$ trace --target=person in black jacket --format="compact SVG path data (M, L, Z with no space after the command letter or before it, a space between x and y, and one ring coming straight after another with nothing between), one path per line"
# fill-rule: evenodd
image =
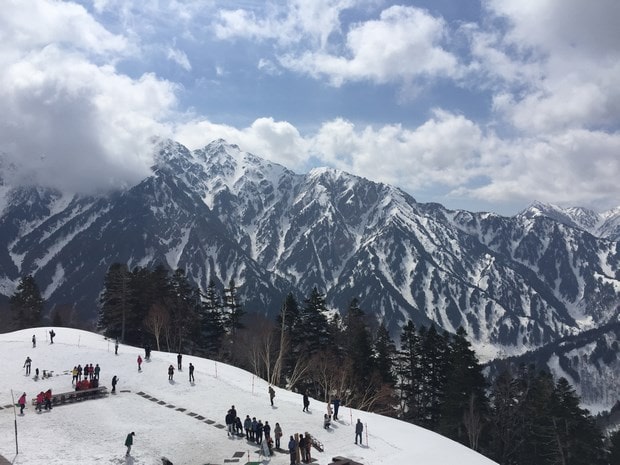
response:
M112 393L116 393L116 386L118 382L118 379L116 375L114 375L112 379Z
M355 440L355 444L357 444L358 443L358 439L359 437L359 444L362 445L362 439L363 425L360 419L358 419L356 425L355 431L356 433Z

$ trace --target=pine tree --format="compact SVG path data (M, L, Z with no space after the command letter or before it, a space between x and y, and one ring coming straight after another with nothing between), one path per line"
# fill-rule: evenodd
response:
M466 338L466 332L461 326L451 340L447 369L447 380L443 400L441 404L440 432L446 436L470 447L475 450L479 450L482 430L488 414L488 399L486 393L486 382L480 365L475 354Z
M441 404L446 386L448 356L450 352L446 335L439 335L433 324L428 330L422 326L419 331L420 345L420 389L419 418L417 423L432 430L437 430L439 425Z
M610 444L609 453L609 459L608 464L620 464L620 429L612 434L609 439Z
M331 343L327 318L326 315L327 307L326 309L325 295L321 293L314 287L309 298L304 301L304 306L300 315L300 324L303 331L302 355L307 356L311 356L326 348L330 347Z
M383 322L382 321L377 331L374 343L374 351L375 365L378 373L381 378L382 382L390 386L394 387L396 383L396 378L394 370L395 360L397 353L396 347L394 342L391 338L388 331Z
M223 304L226 316L224 320L224 324L229 334L234 338L236 331L243 328L242 318L245 313L241 304L239 301L238 292L234 279L231 277L228 288L224 288L224 293Z
M10 297L10 306L11 312L14 316L18 329L21 329L39 326L41 324L44 302L37 285L32 275L27 275L21 279L14 294Z
M190 346L193 349L195 345L190 336L198 333L198 317L199 295L197 289L191 285L187 278L183 269L178 268L173 274L170 280L171 302L171 322L175 338L174 348L179 351L185 346L187 351L191 353Z
M370 332L364 320L365 316L363 311L359 306L358 300L355 297L350 304L345 319L344 339L345 341L345 356L349 361L348 365L351 371L350 376L354 390L359 393L365 391L371 380L374 371L372 345Z
M126 264L114 263L109 268L104 278L104 288L100 298L100 304L98 324L98 328L103 330L106 336L120 339L121 343L126 341L126 331L128 316L130 312L132 292L131 291L131 278Z
M401 345L398 357L397 371L399 379L401 418L406 421L417 422L420 408L420 340L413 323L410 319L402 329L401 340Z
M222 319L223 315L223 308L220 296L214 278L211 278L207 287L202 304L199 309L200 317L200 345L206 352L206 354L213 357L217 355L221 349L223 338L226 332Z

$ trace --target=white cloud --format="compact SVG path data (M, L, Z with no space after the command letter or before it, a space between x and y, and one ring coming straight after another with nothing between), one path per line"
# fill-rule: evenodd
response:
M186 71L191 71L192 67L188 57L184 51L170 47L168 50L167 57L170 60L178 64L182 68Z
M473 34L472 51L480 67L503 82L504 86L494 98L494 107L500 116L520 130L530 134L550 133L567 129L611 127L620 123L620 91L617 85L617 77L620 72L620 30L617 26L617 20L620 16L620 3L613 0L604 0L588 3L577 0L534 2L512 2L504 0L490 0L485 4L491 14L507 23L505 30Z
M162 123L176 103L175 86L150 74L134 79L117 72L114 62L134 48L124 37L110 33L93 19L83 8L74 4L39 0L35 8L29 8L21 2L9 2L0 13L4 53L0 54L0 113L10 116L0 128L0 151L19 166L15 181L33 182L69 190L88 191L117 187L134 182L148 172L151 161L151 136L166 135L167 129Z
M326 48L329 37L340 30L340 16L343 11L354 6L358 8L374 2L370 0L357 1L353 0L293 0L285 3L272 3L260 4L265 7L258 14L251 10L245 9L223 9L218 12L217 20L214 25L215 34L221 39L245 38L263 40L272 39L283 46L287 46L304 41L310 41L312 47Z
M442 47L441 42L446 32L444 21L416 8L399 6L392 6L381 13L379 20L368 21L354 25L348 33L346 39L347 56L336 55L322 51L305 53L300 56L289 54L281 59L281 63L288 68L317 77L326 76L332 84L338 86L347 81L369 80L379 83L397 82L401 81L408 82L420 77L453 76L458 72L458 59Z
M481 162L481 171L488 176L489 182L480 187L457 189L456 193L493 202L504 203L511 200L526 203L536 199L568 205L576 205L600 209L617 206L620 195L620 187L617 181L620 170L620 134L578 129L572 129L550 136L536 137L514 140L502 140L492 137L487 138Z

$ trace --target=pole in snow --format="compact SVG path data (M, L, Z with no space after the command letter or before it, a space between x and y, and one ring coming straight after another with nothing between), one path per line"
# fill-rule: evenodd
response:
M11 394L13 407L14 413L14 421L15 437L16 455L18 455L18 440L17 423L16 410L16 406L14 398L13 390L11 390Z

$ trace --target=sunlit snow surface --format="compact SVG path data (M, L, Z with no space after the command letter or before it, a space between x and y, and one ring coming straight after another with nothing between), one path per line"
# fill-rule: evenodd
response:
M234 404L242 420L248 414L273 426L279 421L284 433L282 446L286 447L289 434L311 432L325 445L325 452L312 451L317 464L329 464L333 456L345 456L367 465L419 464L430 465L481 465L495 463L454 442L416 426L389 418L341 407L339 420L329 432L322 428L322 419L327 405L311 398L310 413L303 413L300 395L276 388L275 407L270 406L266 382L245 371L206 359L183 355L183 371L175 373L174 382L168 382L167 369L170 364L176 365L176 354L153 351L151 362L144 363L142 372L138 373L136 360L142 349L121 345L118 356L114 356L114 343L99 335L74 329L56 328L55 344L49 345L48 327L0 334L0 358L2 365L0 390L0 453L15 465L161 464L161 457L165 456L175 465L225 464L238 451L246 454L236 463L245 464L248 460L276 465L289 465L289 455L280 452L269 459L259 458L257 447L241 438L228 438L225 431L214 426L223 423L227 410ZM77 364L97 363L102 367L101 380L109 389L112 376L119 376L118 393L105 398L58 406L49 412L36 413L30 401L38 392L50 388L57 393L72 390L70 370ZM16 399L26 391L28 404L23 416L17 415L19 455L15 455L15 418L11 403L11 389ZM32 357L32 374L36 368L55 371L53 378L36 381L25 375L23 365L27 356ZM354 423L358 417L366 425L368 442L361 447L354 444ZM131 430L136 433L131 457L125 458L124 439ZM195 364L195 385L188 383L188 362ZM163 401L163 406L138 394L142 392ZM31 339L34 333L38 339L37 347L32 349ZM187 412L194 412L206 419L198 420Z

